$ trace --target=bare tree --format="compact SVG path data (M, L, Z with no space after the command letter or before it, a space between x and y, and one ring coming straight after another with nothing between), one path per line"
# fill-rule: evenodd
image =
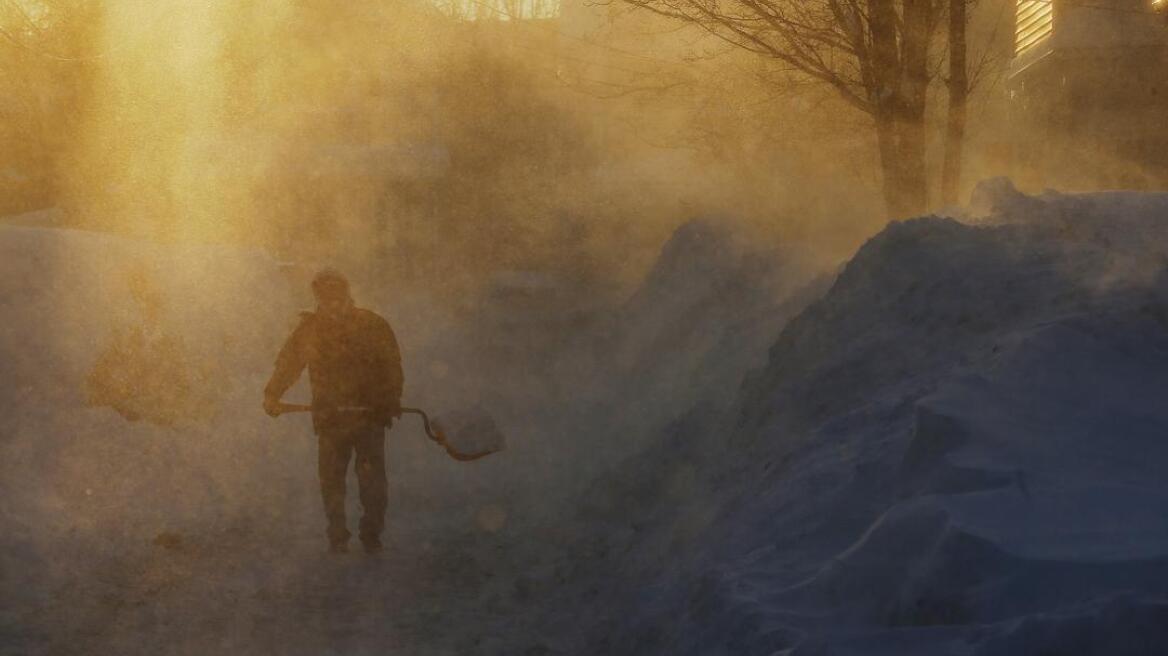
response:
M949 0L948 44L949 48L948 103L948 113L941 187L942 202L949 205L957 202L961 176L968 101L970 86L967 64L967 0Z
M921 213L927 205L928 179L925 160L927 91L931 80L930 50L942 12L938 0L618 0L624 3L699 27L729 44L780 62L789 69L831 86L848 104L872 117L878 148L886 209L892 217Z

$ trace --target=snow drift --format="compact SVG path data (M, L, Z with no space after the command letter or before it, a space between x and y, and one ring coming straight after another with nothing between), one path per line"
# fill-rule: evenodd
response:
M997 182L979 191L980 215L956 219L931 217L892 224L860 249L824 295L787 324L771 348L767 365L746 376L733 407L713 418L701 412L684 414L650 446L596 483L589 497L601 500L577 521L581 559L554 598L579 611L573 619L553 608L540 619L548 643L567 653L775 654L1159 653L1168 638L1168 519L1168 480L1162 476L1168 444L1168 194L1022 195Z

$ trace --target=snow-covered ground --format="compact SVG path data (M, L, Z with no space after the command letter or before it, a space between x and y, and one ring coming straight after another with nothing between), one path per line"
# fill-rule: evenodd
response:
M1168 195L1023 196L999 181L982 187L968 216L896 222L868 241L836 275L826 278L798 252L764 253L707 221L680 228L637 291L620 303L521 276L510 293L469 309L445 311L383 289L368 295L370 306L390 313L405 348L409 399L437 407L486 402L509 434L510 451L469 466L445 460L404 422L390 434L391 515L388 553L378 560L323 555L311 431L290 417L272 421L258 411L258 390L295 309L295 293L275 261L238 249L161 247L93 233L25 227L0 227L0 350L5 372L0 394L0 653L580 654L1157 654L1168 641L1168 238ZM113 330L137 319L125 281L127 262L157 272L166 290L167 321L205 371L207 412L167 428L82 404L84 375Z
M510 435L508 453L469 465L447 459L407 419L390 434L391 506L387 555L375 561L326 557L315 473L315 440L302 416L271 420L259 411L259 392L305 293L292 282L304 277L259 252L227 247L158 245L106 234L42 227L33 215L0 229L0 301L6 310L0 336L4 375L0 405L0 653L380 653L389 646L415 653L472 653L499 637L502 621L533 600L539 584L521 560L531 539L553 539L545 527L609 461L636 451L637 435L683 406L687 397L647 393L688 360L707 355L718 342L728 361L717 368L723 379L735 377L744 357L760 363L770 336L792 310L769 311L785 297L790 279L765 262L737 268L748 249L723 230L696 224L671 246L699 249L715 278L689 273L696 287L677 279L622 305L559 289L552 299L538 291L457 310L434 308L425 298L358 288L359 300L391 317L405 350L408 400L441 410L479 402L490 405ZM172 425L127 420L110 408L86 405L86 377L115 335L148 322L142 296L161 298L158 325L148 329L180 341L197 406ZM638 351L632 341L657 339L678 328L701 349L686 348L655 372L651 358L615 363L605 353ZM726 290L751 294L716 322L704 317L695 331L669 323ZM630 388L608 389L618 371L635 368L646 393L622 410L614 405ZM750 316L766 318L748 340L730 338ZM685 274L694 257L668 258L668 277ZM654 304L681 303L654 324ZM767 273L765 287L746 291L757 273ZM140 279L148 279L146 294L133 292ZM290 397L307 398L302 384Z

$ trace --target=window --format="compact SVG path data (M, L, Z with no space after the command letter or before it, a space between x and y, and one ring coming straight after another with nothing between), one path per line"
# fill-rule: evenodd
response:
M1015 55L1020 55L1038 45L1051 35L1053 28L1053 0L1019 0L1017 5ZM1162 4L1166 0L1157 0Z

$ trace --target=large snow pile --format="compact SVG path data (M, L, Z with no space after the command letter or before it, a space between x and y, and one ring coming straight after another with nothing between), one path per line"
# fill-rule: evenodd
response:
M490 485L505 485L516 493L544 497L546 510L561 517L564 503L575 504L583 488L600 473L641 448L644 440L696 402L720 408L731 403L742 372L765 363L766 350L784 323L824 287L815 260L791 248L780 252L753 244L727 227L727 221L700 219L681 225L665 244L643 280L626 296L580 282L518 272L498 277L483 301L442 322L450 328L434 339L430 352L441 354L443 361L423 370L425 396L439 391L466 404L479 402L501 418L515 442Z
M1118 194L1024 196L1002 185L981 190L983 217L924 218L892 224L860 249L825 295L788 324L771 348L768 365L747 376L734 407L718 416L685 413L648 448L594 486L575 528L577 563L566 570L538 622L547 644L566 653L775 654L1161 654L1168 632L1168 395L1168 195Z
M618 311L610 332L615 336L605 348L613 370L606 374L617 398L650 397L668 400L652 418L659 425L695 403L723 404L731 401L743 372L761 365L767 347L784 324L822 289L825 280L814 278L819 268L810 254L790 248L777 252L759 247L727 229L724 223L701 219L681 226L667 243L643 283Z

